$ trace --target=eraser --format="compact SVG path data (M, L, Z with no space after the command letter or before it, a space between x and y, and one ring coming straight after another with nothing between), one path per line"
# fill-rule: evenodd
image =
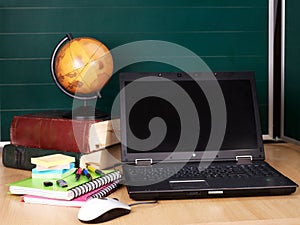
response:
M49 186L53 186L53 183L50 181L45 181L43 182L44 186L49 187Z
M57 185L59 185L61 187L67 187L68 186L66 181L62 180L58 180L56 181Z

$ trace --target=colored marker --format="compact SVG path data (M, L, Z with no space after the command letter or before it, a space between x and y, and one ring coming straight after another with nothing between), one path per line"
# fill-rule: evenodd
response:
M91 182L92 178L92 177L86 169L82 169L82 174L86 176Z
M79 167L76 171L75 176L76 181L78 181L81 175L82 171L81 167L80 169Z
M93 172L97 174L102 176L105 175L101 170L95 168L90 165L88 165L87 168L88 170Z

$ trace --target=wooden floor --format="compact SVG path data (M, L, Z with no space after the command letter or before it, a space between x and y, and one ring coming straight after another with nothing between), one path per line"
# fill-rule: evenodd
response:
M132 208L131 213L127 215L104 224L128 225L132 225L136 224L140 225L165 224L176 225L186 224L229 225L300 225L300 193L298 188L295 194L284 196L253 197L233 198L198 199L186 200L177 200L159 201L159 203L154 205L140 205ZM83 224L77 220L78 208L71 208L20 203L20 197L7 194L8 188L5 184L30 176L30 172L2 167L4 166L0 163L0 224L15 225L21 225L25 224L36 225L44 225L42 224L54 225ZM266 158L270 164L300 185L300 147L292 144L279 143L281 144L265 144ZM126 188L123 187L111 195L111 197L117 197L121 201L125 203L135 202L127 196Z

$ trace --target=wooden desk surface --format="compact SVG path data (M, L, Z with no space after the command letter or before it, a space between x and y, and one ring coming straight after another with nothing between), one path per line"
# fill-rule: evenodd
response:
M187 200L177 200L159 201L159 203L154 205L140 205L133 207L130 214L108 222L104 224L132 225L136 224L143 225L153 224L176 225L188 224L229 225L227 224L240 225L259 225L263 224L270 225L300 225L300 192L297 188L297 192L291 195L285 196L252 197L234 198L197 199ZM36 225L55 225L82 224L77 218L79 208L73 208L52 206L33 204L27 204L20 202L20 197L7 194L8 188L5 184L31 176L29 171L18 170L3 167L2 162L0 165L0 224L15 225L21 225L25 224ZM300 147L292 144L287 144L266 144L266 157L268 162L300 185ZM125 187L123 187L111 195L111 197L117 197L121 201L128 204L134 201L128 197Z

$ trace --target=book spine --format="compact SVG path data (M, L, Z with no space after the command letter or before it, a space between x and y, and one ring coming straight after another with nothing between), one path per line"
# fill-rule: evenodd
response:
M75 157L75 166L77 167L79 166L80 158L81 158L83 154L79 153L72 152L68 152L57 150L49 150L45 149L33 148L8 144L3 147L2 158L2 162L5 167L20 169L27 170L31 170L37 165L31 164L31 158L34 157L38 157L53 154L57 154L59 153L74 157Z
M85 153L90 151L88 141L89 129L91 124L96 121L90 120L74 120L63 118L39 117L29 116L23 115L25 116L15 116L11 124L10 131L11 144L34 148L50 149L57 150L62 150L70 152L81 152Z
M91 181L68 190L72 192L73 199L74 198L76 198L89 192L98 188L114 181L117 181L121 179L121 175L120 171L115 171L115 172L108 174L103 177L97 178Z

